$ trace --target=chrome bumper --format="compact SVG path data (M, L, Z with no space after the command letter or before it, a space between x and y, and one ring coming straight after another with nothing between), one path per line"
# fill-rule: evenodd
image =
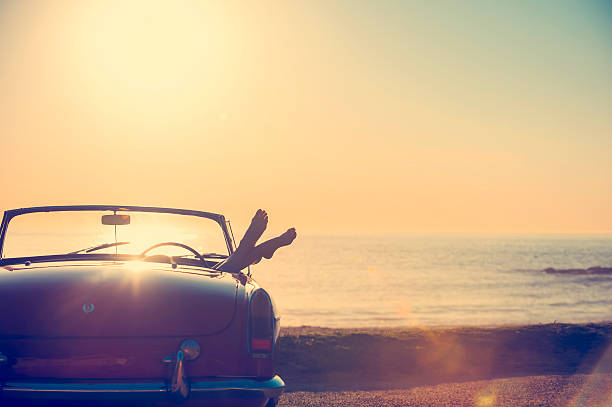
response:
M8 381L0 384L0 397L12 398L61 399L95 399L107 400L112 399L148 398L170 398L172 394L171 386L162 382L133 383L129 382L115 383L106 382L86 383L35 382L25 381L21 382L13 381ZM190 382L190 391L188 399L206 397L212 395L230 395L253 396L267 399L278 398L284 389L285 385L282 379L278 375L268 380L258 380L250 378L223 379L203 381L194 380Z

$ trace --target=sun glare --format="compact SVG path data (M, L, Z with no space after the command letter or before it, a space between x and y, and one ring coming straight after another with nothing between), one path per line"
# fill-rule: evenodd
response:
M140 252L156 244L163 242L176 242L190 244L194 246L192 247L202 253L206 245L202 240L207 236L200 236L194 233L191 233L180 228L167 225L139 225L138 229L128 227L118 233L122 240L131 242L130 251L135 252ZM163 253L177 255L190 254L183 249L174 247L164 247Z
M482 394L484 395L479 395L476 400L476 406L479 407L485 407L494 406L495 404L496 398L495 394Z
M83 85L90 87L91 96L112 105L125 104L129 111L140 105L141 111L164 109L165 115L169 109L178 109L195 96L194 88L205 88L206 94L213 92L214 78L219 72L218 56L222 53L221 45L225 35L218 23L219 13L212 13L213 4L197 2L165 2L132 1L128 2L85 2L75 11L72 36L75 40L72 56L79 72L86 76L81 78Z

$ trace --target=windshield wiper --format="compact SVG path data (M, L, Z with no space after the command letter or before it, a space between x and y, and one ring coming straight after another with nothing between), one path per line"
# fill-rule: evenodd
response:
M71 252L67 253L68 255L77 254L82 252L89 253L95 251L118 246L128 244L131 242L124 241L122 242L117 242L107 243L90 247Z

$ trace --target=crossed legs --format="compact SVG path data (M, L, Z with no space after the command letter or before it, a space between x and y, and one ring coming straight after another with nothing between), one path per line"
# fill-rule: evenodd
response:
M263 258L270 259L278 248L289 245L293 242L297 234L294 228L289 229L281 235L257 245L257 241L261 236L267 227L268 217L267 213L263 210L259 209L254 216L236 251L227 259L214 268L230 272L237 272L249 266L249 265L258 263Z

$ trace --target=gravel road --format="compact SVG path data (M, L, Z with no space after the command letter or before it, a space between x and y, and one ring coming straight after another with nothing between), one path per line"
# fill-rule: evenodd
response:
M328 392L293 392L283 395L279 405L283 407L378 406L382 407L401 406L463 406L486 407L491 406L500 407L533 406L562 407L612 406L612 374L595 374L590 375L556 376L535 376L443 384L434 386L416 387L404 390Z

